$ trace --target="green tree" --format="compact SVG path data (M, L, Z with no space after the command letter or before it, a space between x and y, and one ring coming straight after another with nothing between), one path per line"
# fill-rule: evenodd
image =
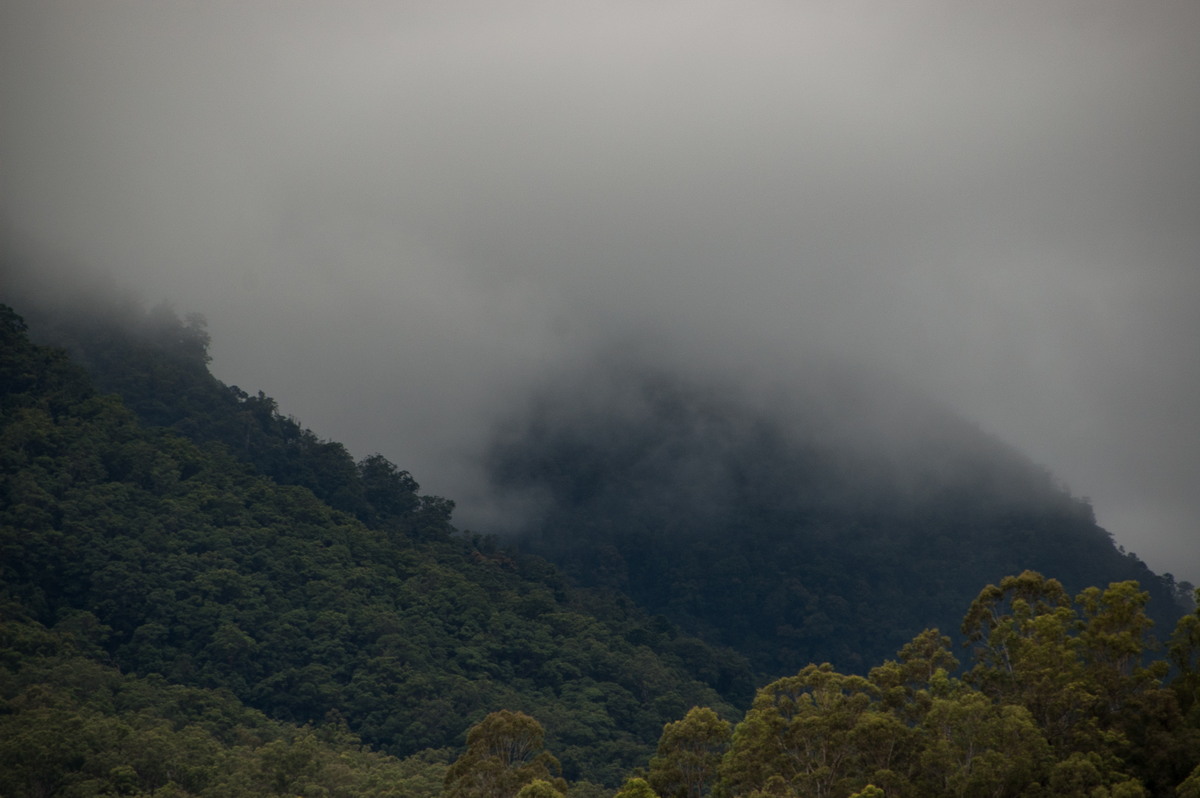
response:
M853 794L848 798L885 798L886 794L884 790L872 784L868 784L861 790Z
M1027 570L1020 575L1005 577L998 586L988 584L971 605L961 628L969 643L975 646L976 665L966 676L967 681L1001 704L1018 704L1027 708L1050 742L1063 751L1093 742L1097 729L1093 711L1097 697L1080 660L1077 633L1081 625L1061 582Z
M734 732L732 744L721 765L721 782L725 790L737 794L776 790L780 783L797 794L826 798L864 787L869 778L879 772L889 772L895 763L897 744L905 732L903 723L879 703L879 690L865 678L837 673L828 663L818 666L812 664L793 677L777 680L759 691L749 712Z
M525 713L503 710L490 714L467 732L467 749L447 770L444 783L446 798L514 798L522 787L536 780L545 781L560 792L565 792L566 784L558 775L561 771L558 760L543 748L544 730L540 723Z
M305 729L299 738L291 741L277 740L264 747L259 753L261 773L259 782L274 795L293 795L304 792L306 786L317 778L322 769L317 741L311 729Z
M516 794L516 798L564 798L563 792L556 788L551 782L541 779L535 779L522 787Z
M919 780L926 794L959 798L988 795L997 798L1018 795L1043 772L1051 758L1050 748L1030 714L1024 707L1013 705L997 705L978 692L964 686L948 697L934 699L922 727L926 741L920 758L921 776Z
M1125 581L1111 584L1104 590L1090 586L1075 599L1082 612L1084 625L1080 634L1081 652L1088 677L1101 702L1100 708L1106 715L1116 715L1133 695L1159 686L1168 669L1167 663L1159 661L1146 666L1143 661L1149 631L1153 623L1144 611L1150 596L1148 592L1140 591L1137 582Z
M700 798L708 793L716 776L721 758L729 746L732 726L709 708L693 707L682 720L666 724L661 735L656 754L650 761L649 783L661 798Z
M932 698L931 685L935 680L944 683L948 674L958 667L958 661L949 651L950 639L935 629L927 629L901 648L898 662L890 660L870 671L869 678L879 691L883 705L895 713L908 726L918 725L930 707Z
M634 777L627 780L617 793L615 794L614 798L660 798L645 779L638 777Z
M1076 752L1054 764L1046 781L1050 794L1058 798L1144 798L1146 791L1141 783L1120 771L1120 763L1113 757L1097 751L1086 752Z

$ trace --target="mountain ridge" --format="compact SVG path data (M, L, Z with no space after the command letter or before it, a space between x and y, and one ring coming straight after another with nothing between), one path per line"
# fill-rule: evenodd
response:
M341 745L368 744L406 758L395 773L428 794L467 726L499 708L528 712L542 720L576 796L600 795L645 761L657 732L691 706L710 706L729 722L747 705L755 683L823 661L863 674L931 625L952 630L984 580L966 566L987 561L994 572L1016 573L1023 559L998 555L1040 545L1087 580L1096 563L1069 561L1085 548L1115 563L1141 563L1114 547L1083 501L1071 497L1011 450L990 470L933 469L939 490L915 492L906 481L866 495L852 481L871 472L873 488L888 487L888 468L784 430L715 392L653 374L647 396L636 379L625 382L637 411L613 419L589 407L574 428L571 412L534 414L538 435L512 424L491 465L518 492L541 492L546 513L515 549L500 539L453 529L451 500L422 495L414 478L378 454L359 460L281 414L274 399L223 385L208 372L205 325L160 307L114 329L97 319L45 321L42 336L74 348L93 373L88 377L63 351L29 343L20 317L5 309L2 421L5 639L67 641L3 646L13 685L53 684L44 651L67 645L62 672L84 678L100 659L120 666L142 691L157 678L181 688L220 691L257 731L262 756L274 744L327 761ZM1009 473L1040 490L1032 507L1016 504ZM1139 566L1155 601L1174 599L1170 584ZM963 521L979 547L974 563L961 555ZM912 556L930 551L936 569L913 571ZM334 749L308 740L303 724L312 724ZM32 699L20 692L3 696L15 708ZM392 768L388 761L367 758L362 768ZM13 723L38 722L22 709ZM98 392L93 380L122 394ZM1000 531L1000 544L981 545Z
M604 602L574 600L553 569L531 558L508 558L486 539L460 535L449 524L449 505L441 500L399 502L393 512L378 514L373 527L323 502L305 486L275 484L216 441L197 445L164 428L143 426L115 395L100 394L63 352L27 343L19 316L4 311L4 408L3 536L5 596L31 621L50 627L68 615L83 613L103 634L105 656L131 674L159 674L175 683L228 690L245 704L286 723L319 723L334 709L364 741L401 755L454 745L468 726L491 710L514 706L551 720L551 735L571 779L613 780L647 754L645 740L693 703L712 704L731 716L737 711L695 675L707 661L751 686L743 664L610 597ZM369 457L361 464L365 482L386 464ZM393 476L411 499L416 483Z
M535 400L523 418L514 419L490 452L489 469L497 491L529 496L539 511L513 532L526 550L548 557L584 584L628 591L650 612L661 612L691 632L748 653L761 673L783 675L811 662L829 661L858 672L891 653L926 626L955 630L959 611L981 585L1027 569L1056 574L1072 589L1135 578L1153 595L1153 615L1169 630L1178 614L1182 590L1113 543L1085 500L1074 497L1046 471L998 440L946 411L875 382L841 382L838 414L842 424L861 416L862 430L829 429L810 397L799 396L799 421L765 413L762 404L670 372L620 368L594 379L602 396L617 391L620 400L607 404L569 403L561 395ZM877 407L893 414L892 430L881 434L866 411ZM905 615L906 606L919 606L921 614Z

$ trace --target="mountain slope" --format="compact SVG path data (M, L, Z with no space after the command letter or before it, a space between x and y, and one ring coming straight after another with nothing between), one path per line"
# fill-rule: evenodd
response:
M524 547L557 563L582 584L627 592L640 604L706 639L746 653L762 674L781 675L822 660L862 672L929 626L951 632L980 586L1028 568L1057 576L1072 590L1131 578L1153 593L1152 611L1168 631L1179 613L1172 588L1133 556L1118 551L1085 502L1072 497L1043 470L948 412L879 382L841 374L808 394L793 395L786 410L753 401L734 387L702 383L655 369L618 367L576 391L550 388L497 440L489 468L498 492L527 497L526 505L538 508L517 531ZM581 384L563 376L555 385Z
M280 414L273 400L224 387L208 373L203 325L162 310L123 317L43 320L42 335L69 344L92 369L90 378L61 350L30 344L19 316L2 307L0 323L0 667L3 729L17 742L0 744L0 759L28 782L64 771L91 793L129 791L131 755L144 791L162 784L143 748L198 746L189 792L217 795L295 789L314 772L385 795L393 778L412 794L429 794L466 728L492 709L521 709L541 720L569 778L614 784L646 758L663 725L696 704L732 719L751 682L745 659L712 641L739 647L760 674L791 673L822 659L863 673L929 625L953 628L981 585L1030 566L1064 577L1070 589L1132 577L1154 592L1159 614L1173 614L1171 585L1113 546L1086 506L1023 458L953 417L906 397L843 380L832 406L802 396L789 414L732 390L651 370L614 372L611 387L586 395L544 394L498 443L490 464L498 484L528 508L522 544L562 563L582 590L544 560L500 550L495 540L458 534L450 524L451 502L421 495L412 477L378 455L360 461ZM20 749L55 725L70 727L70 762L26 768ZM387 752L418 755L402 763L358 750L355 735ZM303 760L316 768L271 782L276 764ZM124 398L98 393L91 380L117 388ZM176 700L208 709L173 709Z
M517 708L541 718L570 778L612 782L645 756L662 725L695 704L712 704L731 716L734 709L691 673L724 656L614 599L593 605L607 613L601 620L571 596L554 570L538 560L507 558L486 543L456 535L438 503L399 501L374 528L320 501L308 488L279 485L233 457L219 443L195 444L165 429L144 427L116 396L99 394L62 352L29 343L19 317L4 307L0 329L0 587L18 615L49 627L70 616L103 630L100 656L129 673L159 675L176 684L223 689L278 721L321 724L333 711L366 741L399 755L457 744L467 727L492 709ZM361 469L387 468L375 460Z

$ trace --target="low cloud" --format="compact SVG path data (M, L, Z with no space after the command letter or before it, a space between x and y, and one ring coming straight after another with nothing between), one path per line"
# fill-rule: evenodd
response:
M346 441L358 455L379 451L415 473L427 489L457 498L467 518L480 498L477 463L493 427L552 371L614 350L763 386L804 382L807 359L829 357L895 373L1026 452L1095 502L1099 521L1155 568L1200 581L1197 419L1200 270L1200 83L1200 10L1188 3L1020 2L979 9L955 3L512 3L87 3L44 1L8 3L0 13L0 213L20 236L115 273L117 281L210 318L215 372L225 381L268 392L320 434Z

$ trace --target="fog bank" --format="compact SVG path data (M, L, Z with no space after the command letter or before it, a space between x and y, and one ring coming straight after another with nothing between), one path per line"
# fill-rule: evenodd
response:
M482 3L150 2L14 1L0 11L0 214L16 238L57 259L96 265L145 297L209 317L214 371L224 381L267 392L319 434L346 442L358 456L378 451L414 473L427 490L456 498L465 524L481 517L477 462L493 428L547 375L615 352L788 395L814 358L889 370L1030 455L1094 502L1099 522L1157 570L1200 582L1200 353L1200 158L1200 5L1183 2L1018 2L980 8L954 3Z

